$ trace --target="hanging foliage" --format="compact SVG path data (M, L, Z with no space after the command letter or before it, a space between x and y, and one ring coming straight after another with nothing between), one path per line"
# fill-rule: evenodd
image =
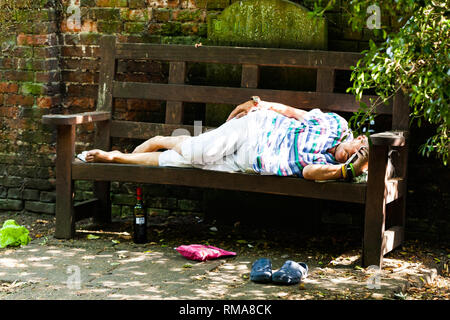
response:
M373 0L350 0L342 9L350 14L349 23L354 31L372 27L375 36L379 36L382 41L376 42L370 40L369 49L362 51L363 57L353 69L351 77L352 85L347 91L353 93L359 101L365 91L373 89L380 98L367 105L361 102L361 108L350 120L350 125L357 132L366 127L368 122L373 120L377 106L387 102L400 89L409 99L411 124L415 120L419 128L426 122L434 126L436 131L420 148L419 152L427 157L433 154L442 160L446 166L449 158L450 94L450 27L448 2L444 0L388 0L378 1L375 6ZM336 0L316 1L312 15L322 15L328 9L336 5ZM382 25L383 18L377 15L387 14L394 17L394 26Z

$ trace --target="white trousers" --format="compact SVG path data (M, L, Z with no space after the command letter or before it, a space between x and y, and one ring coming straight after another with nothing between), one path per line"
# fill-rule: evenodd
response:
M252 112L247 115L238 119L233 119L226 122L219 127L182 141L181 150L182 155L173 150L169 150L162 152L159 158L159 166L186 167L192 167L210 170L233 172L254 172L252 166L256 156L256 148L259 131L260 133L259 119L263 116L261 112Z

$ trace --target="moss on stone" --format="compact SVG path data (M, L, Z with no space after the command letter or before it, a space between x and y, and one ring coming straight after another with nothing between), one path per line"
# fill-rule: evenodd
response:
M205 9L221 9L225 8L231 3L230 0L196 0L196 4L198 8Z
M161 25L160 33L161 35L172 36L181 35L181 30L182 30L180 22L168 22Z
M97 26L99 32L111 34L112 33L118 33L122 31L122 22L120 21L98 21Z
M295 3L283 0L249 0L245 1L236 1L219 14L215 12L207 14L207 29L208 45L218 45L307 49L327 49L327 31L325 19L309 17L307 9ZM310 91L315 90L315 70L310 70L279 68L261 68L259 88L273 88ZM241 72L235 66L227 65L208 65L207 70L208 83L212 83L216 85L235 86L240 86L240 80ZM234 106L229 105L207 104L206 109L206 126L218 126L225 121Z
M176 18L177 21L186 22L193 22L200 21L202 20L203 12L202 10L181 10L177 13Z
M89 15L91 15L93 19L98 20L109 20L107 21L115 20L119 20L121 16L120 11L120 9L116 8L94 8L90 9Z
M313 18L308 15L308 10L301 6L292 2L281 0L248 0L236 2L225 9L220 15L208 20L208 40L222 44L225 42L231 45L292 48L313 49L327 49L327 40L326 21L322 18Z
M24 95L39 95L45 92L45 85L41 83L23 83L21 86L21 93Z
M146 28L146 23L140 22L127 22L126 24L125 22L124 28L126 33L139 33L143 32Z

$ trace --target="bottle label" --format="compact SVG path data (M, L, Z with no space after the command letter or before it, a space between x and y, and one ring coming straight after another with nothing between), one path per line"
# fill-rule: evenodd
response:
M145 218L143 217L136 217L136 224L144 224L145 222Z

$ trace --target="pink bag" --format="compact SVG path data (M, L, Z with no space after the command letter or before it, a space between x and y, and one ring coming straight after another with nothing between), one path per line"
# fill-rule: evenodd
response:
M182 245L176 248L177 251L186 258L192 260L203 261L211 259L214 259L225 256L235 256L237 253L228 251L215 247L207 245L191 244L193 245Z

